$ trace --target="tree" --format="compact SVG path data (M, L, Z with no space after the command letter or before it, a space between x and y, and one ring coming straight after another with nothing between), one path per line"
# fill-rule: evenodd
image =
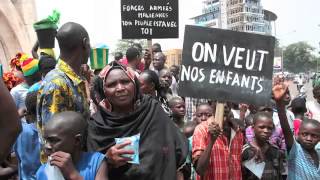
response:
M112 54L114 55L115 52L120 52L124 54L126 53L127 49L133 45L134 43L138 43L141 44L142 48L145 49L147 48L147 40L143 39L122 39L117 42L115 51Z
M297 73L302 72L306 72L312 69L316 68L316 57L312 53L315 49L307 43L305 42L299 42L291 44L290 45L286 47L283 53L284 64L284 68L292 72Z

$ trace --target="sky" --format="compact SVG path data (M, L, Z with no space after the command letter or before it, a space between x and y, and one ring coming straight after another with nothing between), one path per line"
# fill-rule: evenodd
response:
M84 26L88 31L92 45L103 43L109 46L112 52L116 48L116 44L119 39L121 39L121 25L120 4L120 0L36 0L37 16L39 21L51 14L53 9L56 9L61 12L60 25L70 21L76 22ZM320 34L320 9L320 0L262 0L262 4L264 8L273 12L278 16L276 23L276 36L280 41L280 45L283 46L300 41L305 41L319 50ZM182 48L183 43L184 27L187 24L192 24L193 22L190 18L201 14L201 10L203 6L202 0L179 0L179 38L175 39L153 39L153 43L157 42L161 44L163 50L174 48Z

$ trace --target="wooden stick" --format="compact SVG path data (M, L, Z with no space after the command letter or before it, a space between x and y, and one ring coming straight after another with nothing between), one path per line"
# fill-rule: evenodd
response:
M147 44L149 51L151 54L151 61L153 59L152 46L152 39L147 39Z
M216 104L215 119L214 117L215 122L219 124L220 128L224 127L223 126L224 112L224 103L218 102Z

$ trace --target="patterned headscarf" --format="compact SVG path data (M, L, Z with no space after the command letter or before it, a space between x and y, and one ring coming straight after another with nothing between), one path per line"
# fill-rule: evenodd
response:
M115 61L114 61L102 69L103 70L99 73L99 77L103 80L103 91L105 94L105 83L108 76L111 71L115 69L119 69L123 71L129 78L133 83L135 87L135 100L134 98L135 104L139 103L139 100L141 97L140 93L138 80L136 76L135 77L135 72L132 68L124 66L119 63ZM98 104L106 110L110 112L112 111L112 107L109 101L105 95L104 93L104 99Z

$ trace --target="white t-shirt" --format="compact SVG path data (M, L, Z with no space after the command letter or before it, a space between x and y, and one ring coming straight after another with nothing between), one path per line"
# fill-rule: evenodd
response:
M289 125L291 130L293 130L293 121L295 118L294 114L291 111L287 110L286 109L286 114ZM281 128L280 120L278 114L277 110L275 109L273 109L273 121L276 128Z
M303 78L302 77L300 78L299 76L298 81L298 85L303 85Z
M315 120L320 121L320 104L316 101L308 101L306 104L306 106L308 113L310 119L314 119Z

